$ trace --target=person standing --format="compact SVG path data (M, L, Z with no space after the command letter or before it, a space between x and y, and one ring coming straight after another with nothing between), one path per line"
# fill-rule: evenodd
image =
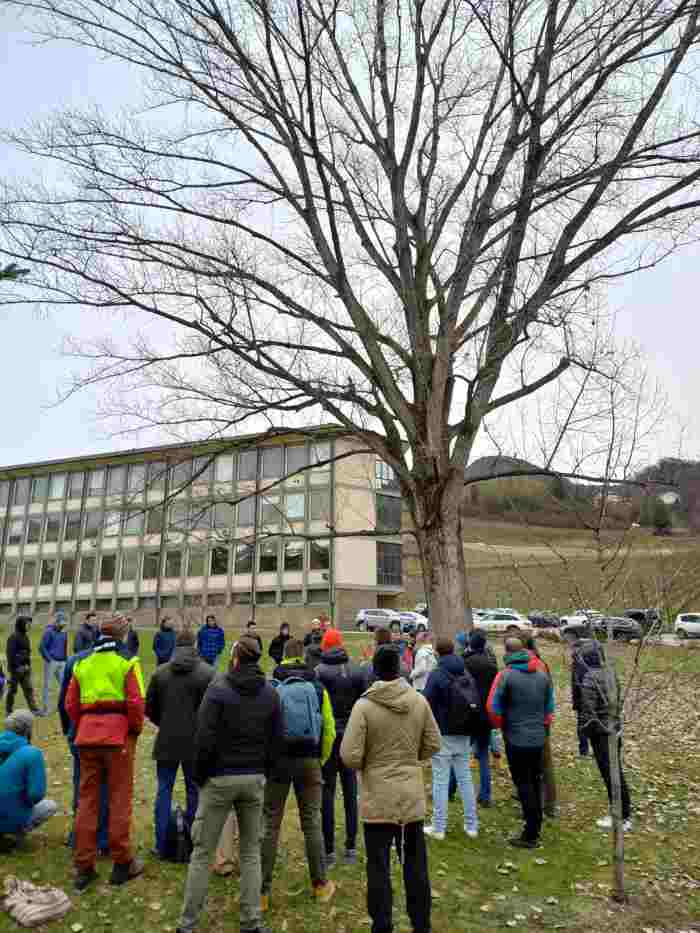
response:
M417 633L413 667L410 676L411 682L414 688L420 692L424 691L429 675L437 666L437 658L433 649L431 635L427 632L422 631Z
M97 614L93 611L87 613L84 621L77 630L74 637L73 648L73 653L78 654L91 648L99 636L97 620Z
M472 633L464 659L465 669L474 679L479 693L480 701L480 723L472 735L472 752L479 762L480 786L477 803L485 807L491 807L491 769L490 764L491 724L486 711L489 694L493 683L498 673L498 667L492 652L488 651L487 635L481 630L475 629Z
M290 640L290 629L288 623L282 623L279 630L279 634L271 640L268 651L268 655L274 660L277 665L282 663L284 656L284 651L286 643Z
M478 816L469 762L472 738L466 731L458 733L450 717L456 683L465 677L464 661L454 653L454 643L449 639L440 638L436 643L438 662L436 669L429 675L424 692L441 732L441 747L432 758L433 798L433 823L424 827L425 834L437 840L444 840L447 826L450 775L453 770L464 808L464 831L469 838L476 838L478 834Z
M310 642L305 651L304 658L308 669L313 672L321 661L322 649L321 645L323 637L323 633L319 622L319 627L312 630Z
M128 630L125 642L128 653L130 658L135 658L139 656L140 646L140 641L134 625L132 617L128 616L127 615L126 620L128 624Z
M581 713L581 694L583 681L588 668L585 658L593 653L598 653L602 657L600 644L596 639L584 637L576 639L572 645L571 662L571 689L572 705L577 721L577 734L580 757L589 757L590 744Z
M335 884L326 878L322 828L322 768L331 754L336 734L334 717L327 691L308 668L301 656L304 645L292 638L285 647L285 660L274 671L273 680L280 697L286 739L269 774L264 797L264 827L262 841L262 910L268 910L280 831L289 792L293 785L299 813L300 826L304 837L312 896L321 903L329 902L335 891Z
M337 780L340 776L344 804L346 836L343 864L355 864L357 860L356 842L358 825L357 788L356 772L344 765L340 756L340 746L354 704L366 690L365 672L351 663L343 643L342 634L337 629L328 629L323 637L321 662L316 669L316 676L328 693L335 720L335 740L330 754L322 769L323 783L323 799L322 814L326 867L331 868L336 863L335 846L335 801Z
M224 650L225 644L225 634L223 628L219 626L215 615L211 614L206 617L205 624L199 630L197 637L197 652L201 658L216 670L218 665L220 656Z
M65 629L65 620L62 610L56 610L53 623L47 626L42 636L39 647L39 652L44 661L43 692L43 716L49 715L50 681L55 678L60 690L67 657L67 633Z
M396 652L399 659L400 669L400 676L408 680L410 676L410 672L401 659L399 647L396 642L392 639L392 633L386 628L377 628L374 633L375 647L374 651L375 655L379 647L385 645ZM366 682L368 687L377 679L373 665L373 658L374 654L371 654L367 663L364 667Z
M18 710L8 716L5 722L5 731L0 734L0 836L11 835L13 845L21 842L25 835L38 827L56 814L58 807L53 800L46 798L47 783L45 762L42 752L31 744L34 715L28 710Z
M233 647L228 674L213 679L199 709L194 752L194 777L200 789L199 803L192 831L193 849L188 871L183 905L177 933L192 933L203 908L208 887L210 867L229 813L235 809L239 828L240 874L240 933L270 933L261 921L261 821L266 778L281 750L283 724L278 694L266 680L259 666L260 650L256 640L245 635Z
M172 657L176 647L176 640L177 636L171 620L168 616L161 621L159 629L154 637L153 644L153 650L156 657L156 662L158 666L168 663Z
M156 762L158 787L155 803L155 848L153 854L160 858L166 858L167 831L171 814L173 789L178 770L181 766L185 785L187 802L186 820L189 831L192 827L198 803L199 793L193 772L193 742L196 730L197 714L207 689L215 675L213 668L196 656L194 649L195 635L188 629L176 635L176 646L172 659L158 667L151 679L146 696L146 717L159 728L153 748L153 757Z
M554 714L554 697L551 679L539 667L518 638L508 638L505 643L505 670L498 673L492 685L487 704L488 714L494 727L502 729L508 763L522 808L525 826L521 835L511 839L509 844L521 848L533 848L538 845L542 823L542 779L546 730L551 724Z
M40 715L40 711L36 703L31 676L31 645L28 633L32 620L30 616L20 615L16 619L14 632L9 636L6 645L6 652L9 680L6 701L6 713L9 717L13 710L17 690L21 686L24 695L28 706L33 714Z
M255 620L251 618L247 621L245 634L246 634L250 637L254 638L258 643L260 650L261 656L263 651L263 644L261 636L257 633L257 626Z
M595 646L581 647L581 661L586 667L581 686L580 707L579 712L582 732L589 739L597 765L606 787L609 803L612 809L612 772L610 756L610 737L615 735L617 740L623 828L626 832L632 830L631 797L622 766L622 750L620 704L620 685L616 673L606 670L602 649L594 642ZM609 814L595 822L602 829L612 829L612 816Z
M551 727L547 726L545 733L545 739L543 759L543 776L542 780L543 800L543 809L544 815L550 818L556 818L558 810L557 805L558 798L551 739ZM534 637L530 636L525 639L525 646L530 656L534 660L536 667L547 675L552 684L551 670L540 654Z
M427 701L400 676L398 652L390 646L381 646L374 655L372 666L378 678L353 707L340 748L340 755L346 767L359 771L361 775L361 808L367 859L367 904L372 923L372 933L389 933L393 928L392 918L393 900L390 863L392 845L396 845L402 865L407 908L414 933L430 933L431 896L426 845L423 827L426 809L423 766L441 747L440 733Z
M145 703L142 673L138 657L124 657L124 643L129 625L126 617L118 615L101 624L100 635L91 653L75 663L64 706L75 727L75 744L80 754L80 783L75 835L76 890L82 891L98 878L95 868L100 791L103 775L107 778L109 802L109 847L113 862L110 884L121 885L143 873L143 861L134 857L130 836L133 796L134 762L137 739L143 728Z

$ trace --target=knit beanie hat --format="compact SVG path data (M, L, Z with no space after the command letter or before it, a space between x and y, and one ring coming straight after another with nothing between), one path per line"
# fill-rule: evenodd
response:
M27 709L17 709L5 719L5 727L7 731L11 731L28 739L31 738L34 718L33 714Z
M391 645L381 645L374 654L373 661L373 667L375 675L381 680L393 680L399 678L400 666L400 658L397 649Z
M259 661L261 654L260 646L256 638L251 635L242 635L232 650L232 657L237 656L241 664L247 664L256 663Z
M343 648L343 640L341 632L335 628L330 628L324 633L321 643L321 647L324 652L335 648Z
M129 623L126 617L122 615L117 615L99 624L101 634L122 641L128 633Z

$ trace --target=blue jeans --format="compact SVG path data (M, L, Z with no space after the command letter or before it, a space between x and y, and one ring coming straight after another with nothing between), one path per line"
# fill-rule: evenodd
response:
M108 833L109 819L109 798L107 781L103 780L100 790L100 798L98 819L97 842L97 850L109 851L109 837ZM73 760L73 809L74 819L78 808L80 780L80 760L78 751L73 742L69 740L69 747ZM68 845L74 847L74 829L72 829L69 836Z
M157 761L157 779L158 785L155 803L155 826L156 848L162 857L166 854L167 834L171 814L173 790L179 766L182 767L187 799L186 816L187 827L191 829L195 816L199 799L199 791L192 775L191 765L187 763L169 763Z
M64 670L66 662L53 660L48 661L44 660L43 697L43 713L49 714L50 685L51 679L55 679L58 685L59 692L62 684Z
M36 829L57 813L58 809L56 802L47 798L45 798L33 806L30 818L20 835L28 833Z
M448 803L448 791L451 769L454 769L458 787L464 808L464 827L469 830L478 830L478 817L472 780L469 765L469 756L472 740L467 736L447 736L443 735L441 749L432 759L433 793L433 828L439 832L445 832L447 827Z
M490 734L485 734L473 739L472 744L472 752L477 759L479 764L480 784L479 789L478 800L484 802L489 802L491 798L490 738Z

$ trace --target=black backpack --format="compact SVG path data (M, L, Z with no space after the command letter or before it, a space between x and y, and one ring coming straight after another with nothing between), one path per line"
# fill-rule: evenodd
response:
M164 856L166 860L180 864L188 863L193 849L190 833L184 814L180 806L176 806L171 812L166 838L166 846Z
M471 674L466 672L460 676L449 675L447 726L447 735L465 735L469 736L477 732L482 721L480 695L475 681Z

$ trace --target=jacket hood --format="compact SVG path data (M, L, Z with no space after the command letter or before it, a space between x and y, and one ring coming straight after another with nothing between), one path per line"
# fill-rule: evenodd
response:
M592 639L584 639L577 648L577 652L584 663L590 668L602 668L602 650L598 642Z
M410 694L411 689L404 679L399 678L391 681L376 680L362 696L367 699L400 714L408 714L411 709Z
M14 752L28 744L27 738L12 731L6 731L0 734L0 764L4 762Z
M22 635L26 635L28 626L30 620L23 618L18 618L15 623L15 632Z
M538 668L538 659L531 656L527 650L524 649L504 657L505 664L509 667L529 673L536 672Z
M440 657L438 663L438 667L443 670L452 675L458 676L465 673L465 669L463 660L455 654L451 654Z
M237 670L226 674L226 679L230 686L237 690L240 693L250 696L258 694L264 688L266 681L264 676L257 664L254 665L244 665Z
M187 646L180 646L175 649L171 659L170 665L173 672L180 674L186 674L191 672L195 667L199 660L195 652L194 648Z
M349 663L349 657L346 650L343 648L333 648L322 652L321 659L323 664L334 665L340 665Z
M304 659L299 658L285 658L280 665L276 667L273 673L273 678L282 681L289 677L297 676L298 677L306 677L309 672L309 668Z

